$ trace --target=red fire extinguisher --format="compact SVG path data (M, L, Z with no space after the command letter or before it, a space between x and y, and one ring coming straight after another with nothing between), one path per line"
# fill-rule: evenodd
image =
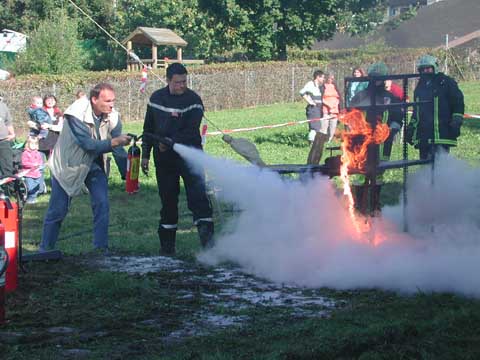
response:
M8 254L5 248L5 229L4 225L0 222L0 325L5 323L5 282L6 284L5 278L6 278L5 274L8 266L9 260Z
M4 247L9 257L9 264L6 271L6 286L5 288L6 292L16 291L18 284L18 258L19 240L18 207L17 203L10 201L8 197L4 197L0 199L0 221L4 227Z
M139 191L139 173L141 157L141 151L136 143L141 137L131 134L127 134L133 138L133 143L128 150L127 162L126 185L126 192L129 194L133 194Z

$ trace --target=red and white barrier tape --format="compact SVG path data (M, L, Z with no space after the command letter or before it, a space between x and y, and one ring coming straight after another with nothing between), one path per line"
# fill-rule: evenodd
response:
M247 128L227 129L220 131L207 132L206 135L209 136L226 134L230 133L243 132L253 131L261 129L268 129L295 125L302 124L310 122L315 122L323 120L329 120L334 118L337 116L325 116L327 117L296 121L292 121L284 123L270 125L258 126ZM464 118L469 119L480 119L480 115L464 114Z
M260 129L268 129L294 125L312 122L317 122L323 120L328 120L336 118L336 116L328 116L320 118L315 118L306 120L296 121L292 121L284 123L269 125L259 126L247 128L227 129L222 131L207 132L206 136L207 135L218 135L232 133L241 132L254 131Z

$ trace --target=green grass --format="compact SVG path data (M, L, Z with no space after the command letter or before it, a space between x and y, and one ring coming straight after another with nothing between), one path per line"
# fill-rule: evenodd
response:
M165 343L162 339L207 306L202 297L209 269L196 268L198 283L184 283L181 274L166 271L143 276L96 270L83 264L91 256L92 220L88 194L75 199L62 227L58 246L67 256L59 263L40 263L27 265L27 273L20 273L20 288L7 296L7 314L9 322L0 329L0 342L2 332L17 332L23 334L22 340L0 343L0 359L61 359L63 349L90 349L89 359L368 359L480 359L480 304L479 300L448 294L417 293L411 296L376 290L348 291L317 290L325 296L338 300L338 306L327 318L295 317L291 308L273 308L255 307L247 309L216 308L216 313L249 315L249 320L244 326L185 338L178 342ZM156 231L160 206L154 176L140 178L141 190L137 195L128 195L114 166L110 182L111 218L110 241L115 253L122 255L157 255L159 247ZM293 163L304 164L308 153L307 125L233 134L254 141L267 164ZM271 124L304 119L304 103L293 103L211 113L206 116L223 129ZM178 238L178 257L193 265L199 245L183 193L180 202L180 218ZM42 196L36 205L27 205L24 212L24 248L35 252L39 243L42 222L49 196ZM455 155L476 164L480 156L480 120L466 120ZM245 161L217 136L208 138L205 150L209 154ZM390 171L386 175L388 191L382 193L384 203L396 203L401 186L401 171ZM480 88L478 82L461 84L465 92L467 113L480 113ZM70 327L75 330L69 335L53 334L45 329L62 326ZM141 133L141 123L127 123L124 129L129 132ZM182 290L190 290L195 295L190 299L178 300L175 295ZM392 159L401 159L401 145L396 143ZM157 320L158 326L149 326L146 320ZM414 158L417 152L412 150L409 158Z

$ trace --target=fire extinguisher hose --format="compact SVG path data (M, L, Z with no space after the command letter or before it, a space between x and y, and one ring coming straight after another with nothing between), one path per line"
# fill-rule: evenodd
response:
M4 274L7 269L9 262L9 256L5 249L2 246L0 249L0 277Z

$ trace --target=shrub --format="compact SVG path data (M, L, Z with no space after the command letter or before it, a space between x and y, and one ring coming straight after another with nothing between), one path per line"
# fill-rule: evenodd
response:
M74 19L68 17L64 11L58 11L53 13L46 19L39 22L38 26L28 37L26 50L18 54L17 58L14 65L14 72L18 74L65 74L77 71L83 69L84 55L79 44L78 38L77 25Z

